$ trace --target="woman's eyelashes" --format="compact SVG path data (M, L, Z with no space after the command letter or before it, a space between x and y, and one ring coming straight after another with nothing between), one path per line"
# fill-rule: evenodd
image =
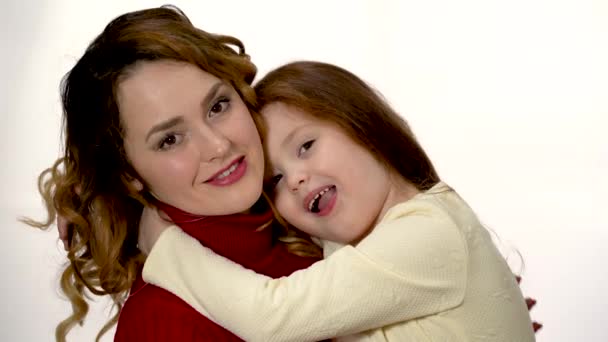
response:
M316 140L308 140L299 147L297 155L300 157L312 147L315 141Z
M223 113L227 111L230 107L230 98L226 97L227 96L223 96L218 98L218 99L214 101L209 110L208 115L211 118Z
M165 151L168 150L181 143L184 137L180 134L175 133L171 132L168 132L163 136L157 144L157 150L161 151Z
M180 144L184 140L183 134L179 134L174 132L166 132L156 145L156 149L160 151L164 151L169 150L174 147ZM214 101L210 107L207 115L209 118L213 118L219 115L228 111L230 107L230 98L226 96L221 96Z

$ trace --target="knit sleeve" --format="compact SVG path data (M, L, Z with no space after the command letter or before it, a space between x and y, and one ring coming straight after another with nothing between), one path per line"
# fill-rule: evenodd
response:
M338 250L326 259L286 277L275 279L259 275L215 254L174 226L164 232L155 245L145 264L143 274L145 280L173 292L201 312L247 341L313 341L355 333L440 312L455 307L462 302L465 293L467 255L465 242L455 224L443 216L438 216L415 206L401 217L379 226L356 247L346 246Z
M168 292L150 285L145 287L144 290L129 298L121 310L114 338L115 342L168 342L177 341L184 342L241 341L237 337L199 314L186 303Z

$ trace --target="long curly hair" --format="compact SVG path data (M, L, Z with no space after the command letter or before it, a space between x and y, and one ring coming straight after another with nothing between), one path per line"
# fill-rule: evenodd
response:
M87 295L110 296L118 310L98 333L97 340L117 322L120 310L144 260L143 256L137 248L138 223L143 206L147 204L146 198L129 184L138 176L127 160L123 145L123 126L120 119L117 101L117 86L140 61L171 60L190 63L215 76L231 83L251 111L254 120L259 121L255 108L256 97L251 85L257 70L247 54L241 41L233 37L208 33L195 27L179 8L165 6L127 13L112 20L87 48L84 54L62 80L61 91L63 113L64 153L52 166L41 173L38 184L48 215L46 221L24 219L25 223L44 230L54 223L58 215L70 222L69 233L68 263L62 274L60 282L62 290L72 304L72 314L56 327L57 341L65 341L67 333L77 324L81 324L88 312Z

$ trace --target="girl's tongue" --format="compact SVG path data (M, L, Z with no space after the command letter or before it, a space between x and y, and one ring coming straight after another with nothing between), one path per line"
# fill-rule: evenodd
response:
M317 213L323 211L330 203L333 198L336 194L336 187L332 186L329 190L324 193L319 199L318 202L313 210L313 212Z

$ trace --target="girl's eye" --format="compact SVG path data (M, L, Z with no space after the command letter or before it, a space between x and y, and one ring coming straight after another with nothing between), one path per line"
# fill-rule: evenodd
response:
M230 105L230 100L227 98L221 98L215 102L211 107L209 113L209 117L213 117L226 111L227 111Z
M169 134L168 134L163 138L161 140L158 144L158 150L162 151L171 149L174 146L180 143L182 138L175 134L171 133Z
M306 152L307 151L311 148L315 141L316 140L310 140L301 145L300 149L299 147L298 156L299 156Z
M267 188L270 189L274 189L282 178L282 175L278 174L271 177L267 182Z

